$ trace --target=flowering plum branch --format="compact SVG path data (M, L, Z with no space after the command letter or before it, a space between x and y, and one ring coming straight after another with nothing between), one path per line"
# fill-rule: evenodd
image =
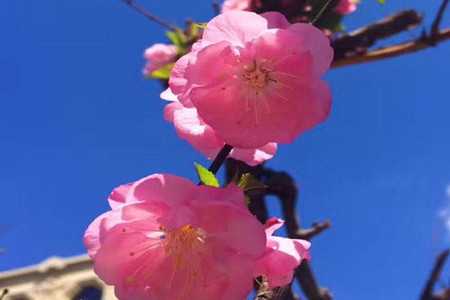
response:
M402 12L349 35L341 35L343 17L357 9L356 0L283 1L261 0L226 0L222 6L222 12L205 25L188 22L184 31L167 23L129 0L121 0L155 22L171 30L168 35L172 45L157 44L147 49L144 56L148 60L143 72L146 77L160 79L167 88L160 97L168 102L164 110L164 119L173 124L178 135L210 159L215 158L208 169L195 165L202 184L197 185L184 178L167 174L155 174L115 188L108 199L111 209L94 220L85 233L84 241L90 257L94 260L96 273L107 283L114 286L117 297L122 300L153 299L239 300L249 295L255 279L259 285L255 299L297 299L291 288L294 275L309 300L331 300L332 294L317 283L310 264L309 240L330 227L332 222L314 223L311 229L301 229L296 210L298 191L295 181L289 174L265 168L262 164L275 155L278 143L291 143L301 134L327 119L331 108L331 95L328 85L322 78L334 60L334 66L341 66L365 57L382 57L377 51L366 51L375 41L419 25L423 17L413 11ZM413 45L403 46L403 51L415 51L447 39L447 30L438 30L443 13L449 1L444 0L429 33L425 33ZM265 195L274 195L281 201L289 238L274 236L274 232L284 224L283 220L269 216L264 200ZM437 299L430 296L437 276L449 252L442 255L425 289L422 300ZM227 170L227 182L222 188L215 175L225 161Z

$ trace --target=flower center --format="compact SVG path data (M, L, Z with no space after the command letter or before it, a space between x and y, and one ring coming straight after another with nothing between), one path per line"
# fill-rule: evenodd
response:
M244 66L244 78L247 85L251 89L256 93L260 92L268 85L268 81L271 81L270 74L272 71L271 69L260 64L259 67L256 61L253 61L253 64Z
M164 245L166 253L170 254L173 258L177 266L184 269L184 268L188 267L187 257L188 259L191 255L192 251L196 251L201 252L205 244L206 238L206 232L200 228L195 228L190 225L187 225L179 229L171 231L165 231L165 235L164 237L165 243Z

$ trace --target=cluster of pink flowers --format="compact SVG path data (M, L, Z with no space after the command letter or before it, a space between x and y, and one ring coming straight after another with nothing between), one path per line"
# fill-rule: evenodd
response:
M257 221L245 205L244 191L232 183L223 188L195 184L186 179L171 175L156 174L115 189L109 197L111 210L96 218L86 231L84 240L90 256L95 262L95 271L106 283L114 286L116 295L122 300L162 300L185 299L208 300L212 299L241 300L251 292L254 278L261 276L268 282L270 288L291 283L294 270L303 259L309 259L310 242L273 236L274 231L283 225L283 221L276 218L270 219L265 226ZM233 11L215 17L204 29L203 38L192 45L192 51L179 59L174 65L169 82L170 87L160 96L169 102L165 108L164 119L173 123L178 134L211 160L225 144L233 146L230 156L252 165L260 164L275 155L278 143L288 143L327 118L330 110L331 96L328 86L321 78L329 67L334 55L329 40L320 30L309 24L290 24L281 13L272 12L261 15L243 11ZM149 61L143 73L149 74L173 61L177 54L176 48L160 44L147 49L146 56Z
M335 8L335 12L340 15L347 15L356 11L357 7L357 1L353 0L341 0Z
M182 105L187 108L195 108L195 112L214 132L220 141L240 149L257 149L271 143L290 143L303 132L313 127L327 118L331 107L331 96L328 85L320 78L329 68L333 55L329 40L321 31L309 24L290 24L281 13L267 13L260 15L250 12L239 11L220 15L211 20L205 28L202 39L192 46L192 51L179 59L174 66L169 82L170 88ZM183 122L174 118L174 123Z
M222 12L224 13L235 10L244 11L250 11L251 9L252 0L227 0L223 2L222 7Z
M249 0L225 0L222 5L222 12L224 13L237 10L242 11L252 11L252 3L259 4L261 1ZM336 5L335 12L340 15L346 15L354 12L357 8L357 0L342 0ZM282 5L288 5L293 0L284 0Z
M158 43L146 49L144 53L144 57L147 61L142 73L146 76L148 76L157 70L175 61L177 54L177 47L173 45L160 44Z
M171 175L156 174L132 183L118 187L111 194L109 200L111 211L105 213L92 222L86 232L84 240L90 256L95 262L94 270L107 284L114 285L117 297L122 300L138 300L159 299L164 300L185 299L208 300L213 299L234 300L243 299L251 292L253 279L259 276L265 276L271 287L286 285L292 280L293 271L304 258L309 259L309 242L272 236L274 231L282 225L282 221L278 219L270 219L265 227L250 213L244 203L244 195L242 190L233 184L223 188L204 186L198 186L186 179Z

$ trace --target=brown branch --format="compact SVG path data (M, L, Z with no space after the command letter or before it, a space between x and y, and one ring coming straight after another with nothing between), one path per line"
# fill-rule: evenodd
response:
M450 298L450 288L447 288L445 289L439 293L432 296L434 297L430 298L433 300L449 300Z
M219 2L216 1L212 3L213 10L215 14L215 15L219 15L221 12L221 10Z
M5 295L7 295L9 291L7 290L9 289L3 289L2 293L0 295L0 300L2 300L3 299Z
M304 293L309 300L332 300L332 294L326 289L319 286L318 285L314 275L309 261L303 260L300 266L295 270L295 275L301 286Z
M417 52L436 45L437 44L450 39L450 28L442 30L433 36L426 36L416 40L395 45L386 47L380 48L376 50L370 51L363 55L356 54L351 56L340 59L334 60L331 66L333 68L348 66L356 64L372 62L402 55Z
M376 23L365 27L350 34L339 38L332 42L335 50L335 58L331 67L334 68L363 63L371 62L420 51L436 45L446 40L450 39L450 27L439 31L439 27L442 20L443 14L450 0L443 0L443 1L433 22L429 35L425 31L420 38L415 40L385 47L370 51L366 51L367 47L370 47L377 39L387 37L410 28L419 24L422 20L422 16L413 10L405 11L395 14Z
M265 223L268 217L267 208L264 199L264 195L274 195L278 197L282 205L283 213L288 234L292 238L298 238L298 235L301 230L296 211L296 206L298 191L295 181L287 172L276 172L261 165L252 167L240 161L229 158L226 161L226 183L230 182L234 178L239 178L240 174L250 173L261 182L269 187L266 189L255 189L246 193L250 200L249 210L257 217L260 222ZM295 273L297 279L305 295L311 300L327 300L331 299L331 295L326 289L319 286L315 278L309 262L304 260ZM298 299L290 288L284 293L277 292L277 298L268 298L270 293L267 291L255 299L277 299L294 300ZM326 229L330 225L328 221L315 226L317 228L303 231L308 232L311 237Z
M261 165L252 167L238 160L229 157L226 161L226 183L230 183L233 179L238 178L243 174L247 173L251 173L255 178L262 182L263 166ZM250 198L249 209L257 218L264 225L268 218L268 213L266 205L264 199L265 194L265 190L261 189L253 189L246 192L246 196Z
M309 229L299 229L296 234L296 238L300 239L309 240L313 237L317 235L330 228L332 223L328 220L327 220L321 223L316 223L318 222L313 223L313 227Z
M290 286L286 286L284 287L279 287L272 290L268 288L262 288L257 292L255 297L254 300L273 300L284 299L284 295L290 288Z
M439 278L440 276L441 271L449 255L450 251L449 248L438 255L436 262L429 277L421 295L420 300L433 300L433 292L435 284Z
M134 3L132 0L121 0L134 9L154 22L172 31L176 31L176 27L175 27L151 13Z
M217 172L225 161L227 157L233 148L233 147L227 144L224 144L224 145L215 158L208 169L208 170L214 174L218 173Z
M335 51L335 59L340 59L346 57L348 52L354 52L361 48L366 49L374 45L376 41L393 36L394 35L417 26L421 23L423 18L421 14L413 10L404 10L406 11L401 11L387 17L375 23L367 25L348 34L338 37L332 41L332 45Z
M311 23L312 25L316 25L320 23L323 19L332 9L336 7L340 0L328 0Z
M436 16L434 21L431 27L431 34L432 36L436 35L439 31L440 24L443 16L443 14L449 2L449 0L444 0L441 5Z
M296 206L298 191L295 181L287 172L276 172L270 169L263 168L265 180L262 182L268 186L267 193L277 196L281 201L287 231L290 238L297 238L301 229L296 210ZM295 271L295 275L304 293L309 300L331 300L332 298L331 294L327 289L320 287L315 278L310 264L307 260L303 260L301 264Z

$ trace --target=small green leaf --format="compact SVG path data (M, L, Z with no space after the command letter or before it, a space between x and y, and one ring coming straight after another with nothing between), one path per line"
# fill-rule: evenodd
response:
M256 179L253 175L249 173L246 173L242 175L237 184L238 186L239 187L245 191L251 190L254 189L263 189L268 187Z
M198 28L205 29L207 25L207 23L195 23L194 26Z
M199 29L203 29L206 28L207 23L194 23L190 28L189 36L192 38L193 38L197 37L199 33Z
M153 72L147 76L147 78L160 79L169 79L171 71L174 65L174 63L171 63Z
M377 0L379 3L384 4L386 3L386 0Z
M216 178L214 174L204 167L199 164L195 163L195 167L200 181L204 184L209 186L218 187L219 187L219 183L217 178Z
M340 23L335 27L335 31L338 32L345 32L346 28L342 23Z
M186 42L186 37L183 31L179 28L177 28L176 31L168 31L166 32L166 36L168 37L172 44L176 46L178 51L179 56L180 55L184 54L184 49L185 51L187 40Z

